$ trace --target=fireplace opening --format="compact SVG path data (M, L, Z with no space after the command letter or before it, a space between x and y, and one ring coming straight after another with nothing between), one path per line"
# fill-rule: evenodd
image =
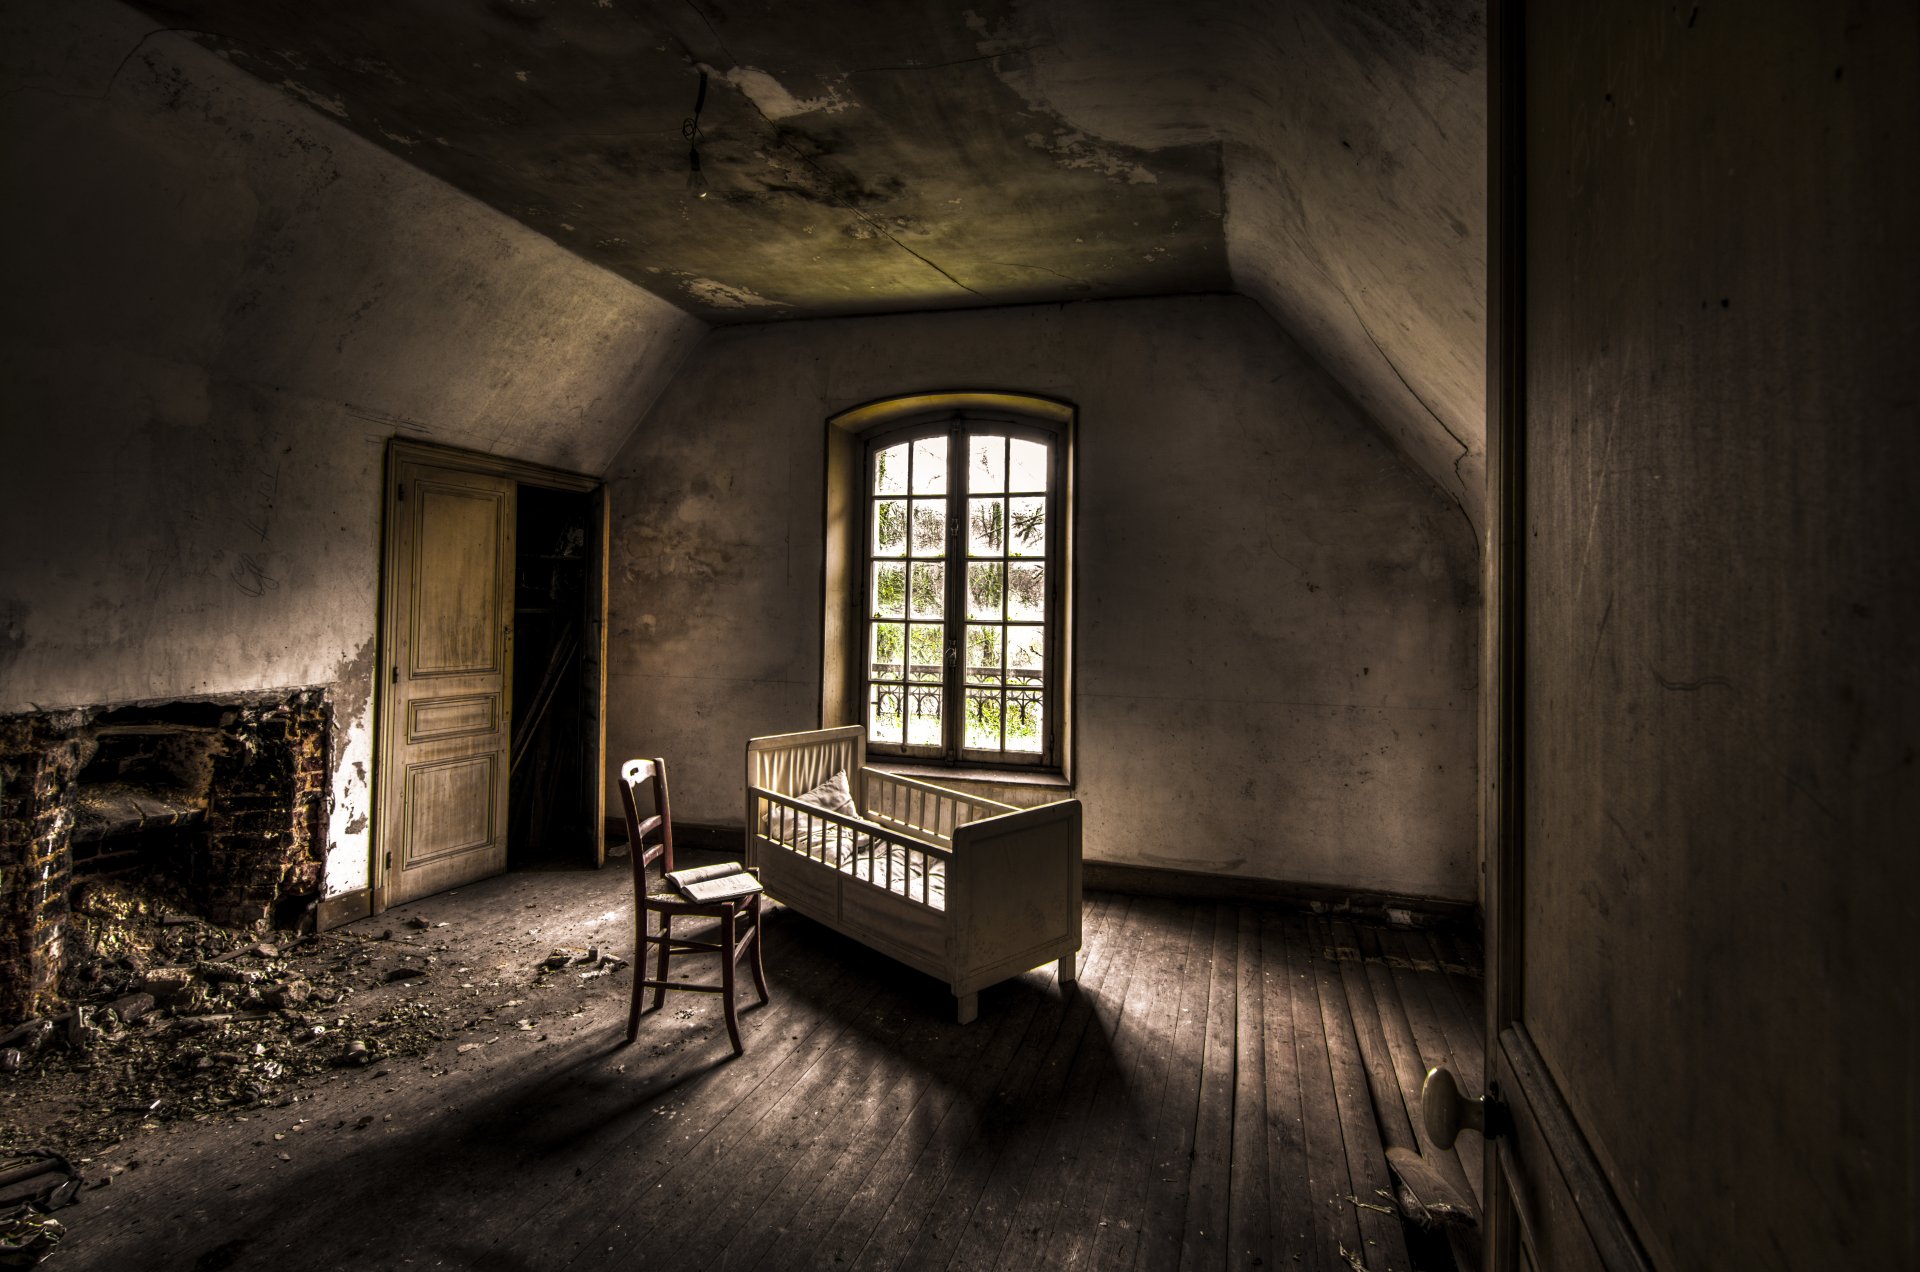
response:
M321 889L325 844L330 711L324 689L301 689L274 693L117 706L0 719L0 1023L53 1010L75 984L98 978L98 964L124 957L128 925L189 916L223 928L257 932L311 926Z

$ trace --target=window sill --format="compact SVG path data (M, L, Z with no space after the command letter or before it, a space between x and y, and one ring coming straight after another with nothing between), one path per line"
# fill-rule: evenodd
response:
M890 762L889 757L869 755L867 765L904 776L932 782L955 781L1066 790L1072 790L1072 782L1064 775L1054 772Z

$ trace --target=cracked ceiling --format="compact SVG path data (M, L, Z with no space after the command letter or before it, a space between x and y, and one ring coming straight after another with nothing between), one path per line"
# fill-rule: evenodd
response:
M711 324L1218 291L1252 295L1332 373L1478 525L1482 500L1484 269L1484 20L1471 0L931 0L912 5L790 0L356 0L320 6L286 0L175 0L137 6L416 165ZM708 197L692 198L684 125L706 71L700 150Z

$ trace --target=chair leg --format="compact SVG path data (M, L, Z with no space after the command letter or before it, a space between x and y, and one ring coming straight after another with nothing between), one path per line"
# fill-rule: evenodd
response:
M629 1043L635 1041L638 1034L641 1011L646 954L645 911L641 910L636 912L633 970L633 981L626 1038Z
M762 921L763 915L760 898L756 895L751 902L753 909L753 924L751 936L752 948L752 974L757 988L759 1003L763 1005L770 1001L764 968L763 953L763 932Z
M743 1053L744 1049L739 1030L735 997L735 965L738 953L737 913L730 905L721 921L724 941L723 991L724 1015L735 1056Z
M664 1001L665 983L669 977L669 966L671 935L671 915L663 911L660 915L660 941L658 949L656 984L653 995L652 1010L661 1010Z

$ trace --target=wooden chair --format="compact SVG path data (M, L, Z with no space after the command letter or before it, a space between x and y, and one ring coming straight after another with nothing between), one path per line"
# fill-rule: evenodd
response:
M635 897L635 972L627 1035L629 1043L638 1035L643 989L653 989L652 1010L661 1009L667 989L722 994L725 1020L736 1056L744 1052L735 1007L736 964L750 953L751 969L761 1005L769 1001L761 947L761 893L716 902L696 902L677 892L664 876L675 869L671 816L664 761L634 759L623 765L619 782L634 875ZM720 985L669 981L670 958L703 953L719 954L722 963ZM697 939L674 936L671 923L676 916L716 919L716 923ZM646 868L657 860L662 864L658 891L650 891ZM649 945L657 951L655 977L644 978ZM648 934L648 914L659 915L659 934ZM658 830L659 841L650 845L646 841ZM643 805L652 811L643 819L639 812Z

